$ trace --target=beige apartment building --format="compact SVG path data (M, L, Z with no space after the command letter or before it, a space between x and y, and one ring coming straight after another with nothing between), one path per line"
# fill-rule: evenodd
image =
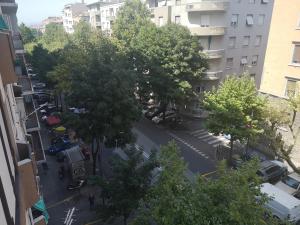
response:
M63 24L63 20L62 17L49 17L45 19L44 19L39 27L39 30L43 33L44 33L47 25L51 23L60 24L62 25Z
M264 65L262 79L260 87L260 91L267 94L278 97L283 98L299 93L300 75L300 2L297 0L290 0L288 4L285 0L275 0L270 29Z
M255 80L257 87L259 87L262 73L269 28L272 12L274 0L147 0L150 9L153 22L158 26L162 26L170 22L180 24L187 27L193 35L197 36L208 57L209 63L209 69L199 84L193 84L196 93L198 93L200 100L203 92L217 86L227 75L235 74L239 75L247 71ZM200 115L206 111L202 110L200 101L197 100L193 103L185 106L185 113L202 116Z
M0 108L0 209L0 225L44 225L47 223L48 215L45 209L42 198L39 188L39 180L37 171L36 160L37 156L41 161L45 161L39 131L39 125L35 108L32 97L33 90L28 72L21 68L26 66L24 55L24 50L21 37L18 31L16 12L18 7L14 0L1 0L0 3Z

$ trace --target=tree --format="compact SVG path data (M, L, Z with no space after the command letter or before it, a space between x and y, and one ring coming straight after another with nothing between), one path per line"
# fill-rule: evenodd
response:
M278 102L269 103L268 107L266 107L265 114L266 121L265 126L265 130L264 135L265 139L264 141L268 143L268 147L279 157L283 159L292 167L294 171L300 174L300 169L296 166L291 158L291 155L297 142L299 137L300 129L299 124L296 123L296 117L298 114L300 107L300 95L296 96L291 96L286 100L281 100ZM283 137L279 130L280 126L286 127L290 136L291 141L287 141L287 139Z
M43 46L43 47L47 49L51 52L59 49L63 49L64 47L68 42L69 37L68 36L63 27L63 25L54 23L49 23L51 24L46 25L44 34L42 36L40 40L40 42Z
M244 75L240 77L233 76L228 78L220 85L219 89L209 92L205 94L204 105L210 113L206 124L208 129L215 134L230 134L230 161L232 156L233 145L236 140L242 141L246 141L248 137L253 137L263 132L260 123L263 119L263 109L265 105L264 99L258 95L254 82L249 76Z
M40 80L47 83L50 87L51 86L51 82L47 77L47 73L52 70L55 65L57 64L57 60L59 53L60 52L50 52L40 44L34 46L32 51L28 56L27 58L30 63L32 66L35 73L37 73Z
M71 44L65 48L64 52L59 65L55 68L53 77L56 84L65 89L66 100L70 106L74 106L80 108L85 108L85 113L76 115L72 120L75 128L79 136L92 145L93 169L94 175L96 172L96 165L98 152L102 156L101 152L104 143L107 146L114 146L117 139L119 145L122 146L131 141L133 138L131 130L133 122L137 120L140 115L140 111L134 95L135 85L133 74L128 65L128 62L124 55L120 54L117 49L108 38L101 36L95 43L90 42L83 45Z
M143 156L143 151L137 149L133 146L123 149L128 158L124 160L117 156L111 161L112 171L112 177L108 180L101 183L102 191L105 195L106 201L104 208L102 217L106 218L113 216L123 216L124 225L126 225L128 218L134 210L138 208L140 200L144 198L150 187L152 179L152 172L157 165L155 152L151 153L149 160L145 160Z
M27 27L24 23L21 23L19 27L19 30L21 34L24 45L25 44L29 43L34 42L36 37L35 38L34 32L31 28Z
M170 143L161 149L161 156L159 157L162 169L161 174L157 183L151 190L144 203L140 209L141 213L133 224L139 225L144 224L171 225L192 225L207 224L222 225L226 224L237 225L264 225L279 224L271 218L267 218L268 212L264 207L268 198L259 191L260 179L256 174L258 166L258 161L254 160L244 164L239 170L228 170L224 163L220 164L218 170L218 179L206 179L199 177L196 182L189 182L184 176L186 167L179 155L178 149L174 143Z
M150 17L150 12L145 3L143 3L139 0L135 0L131 1L127 0L123 6L122 6L118 12L118 15L115 22L113 26L113 36L117 38L118 40L122 41L126 48L130 48L132 39L138 34L140 29L147 26L151 24Z

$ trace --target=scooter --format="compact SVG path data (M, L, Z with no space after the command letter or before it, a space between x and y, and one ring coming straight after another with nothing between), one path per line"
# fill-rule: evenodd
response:
M67 186L67 190L74 190L79 189L85 185L86 184L86 180L82 179L76 181L72 183L71 183Z

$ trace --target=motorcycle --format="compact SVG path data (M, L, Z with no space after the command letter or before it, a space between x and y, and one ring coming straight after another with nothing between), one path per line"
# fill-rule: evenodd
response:
M67 190L74 190L79 189L85 185L86 184L86 180L82 179L76 181L72 183L71 183L67 186Z

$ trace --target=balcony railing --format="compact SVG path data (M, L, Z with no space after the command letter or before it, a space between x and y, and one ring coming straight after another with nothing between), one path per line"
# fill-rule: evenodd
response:
M31 81L29 77L25 76L18 76L18 84L23 87L22 88L23 95L29 95L33 94L33 91Z
M223 71L214 71L212 72L206 72L204 75L203 80L216 80L220 79Z
M220 49L218 50L204 50L203 52L207 54L209 60L210 59L218 59L223 57L224 55L225 50L224 49Z
M37 130L39 129L39 125L38 120L37 113L30 114L35 111L33 100L31 95L27 95L29 96L24 96L24 100L25 104L24 103L26 114L27 115L31 114L30 116L26 118L26 127L27 131Z
M220 36L225 34L225 27L218 27L214 26L208 27L202 27L198 26L200 27L191 27L189 28L191 32L193 35L202 36Z
M115 20L115 16L113 15L108 16L105 18L110 21L111 21Z
M189 12L195 12L212 11L224 11L228 8L229 2L227 1L202 1L200 2L188 3L186 6L186 11Z

